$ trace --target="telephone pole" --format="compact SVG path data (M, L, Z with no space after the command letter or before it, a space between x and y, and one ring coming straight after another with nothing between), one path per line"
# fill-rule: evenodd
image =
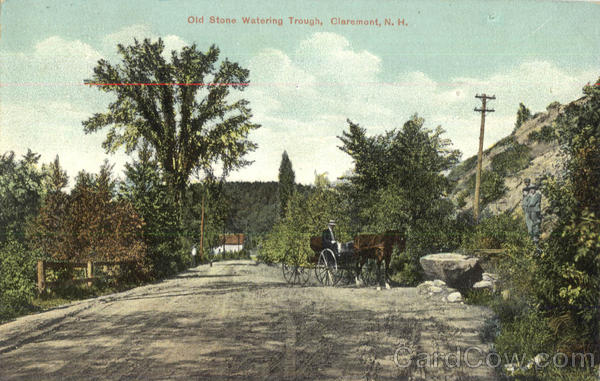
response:
M481 112L481 121L479 143L478 158L477 163L476 176L475 193L473 205L474 213L474 218L477 223L479 220L479 208L480 190L481 174L482 166L483 146L484 138L485 120L486 112L494 112L495 110L486 108L487 100L495 100L495 95L489 96L488 97L485 93L481 95L478 94L474 97L481 99L482 103L482 108L475 108L474 111Z

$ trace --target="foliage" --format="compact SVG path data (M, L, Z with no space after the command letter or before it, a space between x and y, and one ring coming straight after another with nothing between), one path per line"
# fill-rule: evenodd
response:
M527 232L523 217L512 216L508 211L501 214L487 218L482 218L479 224L467 231L463 238L463 248L468 250L483 249L502 249L506 245L515 245L522 248L527 242Z
M555 121L560 147L567 156L566 171L563 176L556 176L545 181L544 194L548 197L550 204L549 210L556 215L558 223L543 246L539 262L539 282L536 288L536 295L541 305L551 308L555 316L566 316L578 330L579 335L600 344L600 334L599 330L600 318L596 309L590 307L596 305L600 299L600 217L600 177L598 173L600 164L600 87L587 85L582 89L586 97L585 102L574 102L568 105ZM591 345L586 339L572 342L572 347Z
M526 145L517 143L513 138L512 142L508 144L506 149L492 157L491 162L492 170L500 176L505 177L508 175L513 175L529 166L531 159L530 153L531 149Z
M490 203L500 199L505 193L507 189L505 185L504 177L494 170L482 170L480 188L480 203L481 207L484 207ZM472 174L468 179L466 187L471 190L470 192L473 198L474 196L474 191L475 187L476 175Z
M45 255L60 260L84 261L89 260L121 261L130 260L140 261L143 256L145 249L141 236L142 221L129 202L113 199L114 183L111 177L112 167L106 163L101 168L99 174L95 176L82 171L78 175L73 189L69 197L63 194L61 188L49 193L39 214L28 231L33 245L43 251ZM55 168L54 173L61 174L60 168ZM61 182L50 180L59 186ZM54 164L58 167L58 159Z
M554 127L550 125L545 125L538 131L533 131L528 134L528 142L545 143L550 143L557 140L556 132Z
M224 191L224 183L213 179L206 179L201 183L193 184L187 193L185 221L186 228L185 237L190 241L187 246L195 245L200 246L200 242L202 223L202 206L204 203L204 222L203 253L208 254L214 248L220 245L220 236L224 233L226 233L225 226L230 209L230 201Z
M554 101L549 104L546 109L548 110L546 111L550 111L550 110L559 108L561 106L560 102L556 101Z
M531 119L532 117L531 111L522 103L519 103L519 108L517 112L517 116L513 133L521 127L523 123Z
M12 238L0 247L0 321L6 319L10 318L31 308L30 302L35 294L36 258L36 254L31 252L23 244Z
M415 115L403 125L401 129L370 137L366 135L366 130L348 120L349 128L340 138L342 142L341 150L349 154L354 162L354 172L346 179L350 182L341 188L350 202L348 209L353 219L352 231L361 232L381 232L392 230L404 232L407 238L406 251L394 254L391 270L395 272L394 281L414 285L421 277L418 261L421 255L457 246L461 235L454 234L455 222L453 218L454 208L451 201L445 197L453 184L442 173L456 164L460 155L459 151L448 149L452 142L441 137L444 131L439 126L433 131L424 128L424 120Z
M295 181L295 175L292 166L291 162L286 151L283 151L281 163L279 169L279 178L278 176L279 184L279 199L280 217L284 219L286 212L287 204L291 195L294 191Z
M166 186L158 163L153 157L150 145L144 143L138 151L138 158L131 163L125 163L125 180L119 184L119 197L123 200L130 202L143 221L143 240L147 249L147 253L144 260L144 267L152 278L161 278L175 273L183 267L183 260L177 254L180 245L179 238L181 233L177 221L175 204Z
M98 90L116 94L117 99L109 105L107 112L95 114L82 123L87 134L111 126L103 145L108 152L113 152L123 145L129 154L145 142L149 143L182 212L184 194L190 175L195 171L203 171L212 175L214 163L220 162L225 176L231 170L250 164L242 158L257 147L247 139L248 134L259 126L250 122L251 114L248 101L243 99L233 100L230 94L232 89L242 91L248 82L249 71L226 59L218 65L220 51L214 44L205 52L199 51L195 45L183 47L180 52L172 51L170 62L163 57L164 44L160 37L157 42L134 40L134 44L129 46L118 45L118 51L123 60L118 64L114 65L103 59L98 62L92 79L86 80L86 84L98 84ZM176 85L162 86L145 85L137 86L121 86L120 83L167 83Z
M451 169L448 175L448 179L454 182L462 178L468 173L476 168L477 162L477 155L475 155L459 163Z
M387 219L385 231L403 229L421 219L428 219L430 212L436 209L435 203L449 192L451 183L441 172L450 169L458 160L460 151L448 149L452 142L442 137L443 129L439 126L433 131L424 128L424 120L415 115L403 125L402 129L389 131L381 135L367 137L365 129L349 121L349 130L339 137L342 142L340 149L350 155L354 162L354 172L348 179L353 189L348 196L353 198L353 206L361 211L357 222L359 230L381 229L380 218L389 212L395 217Z
M242 232L254 237L262 236L271 230L278 216L279 211L278 196L278 190L279 184L276 182L228 182L223 184L223 191L227 200L229 200L229 213L225 225L224 231L233 232ZM296 187L302 193L306 187L298 184Z
M314 255L309 245L311 236L321 236L322 231L326 228L329 220L334 219L337 225L335 231L337 241L344 242L350 240L351 236L349 229L350 224L348 216L343 212L344 197L337 189L329 185L317 185L309 192L304 194L297 191L293 193L288 203L288 210L285 218L279 220L261 243L260 248L260 259L269 262L281 262L288 251L292 251L302 260L307 261Z
M0 245L11 236L22 241L24 237L25 228L28 220L34 217L38 212L43 194L43 186L44 176L37 166L40 156L28 150L21 160L16 160L14 152L7 152L0 156Z

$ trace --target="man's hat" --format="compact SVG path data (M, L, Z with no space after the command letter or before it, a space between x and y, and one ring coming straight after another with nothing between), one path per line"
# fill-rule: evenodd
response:
M335 221L334 220L330 220L328 224L329 225L336 225Z

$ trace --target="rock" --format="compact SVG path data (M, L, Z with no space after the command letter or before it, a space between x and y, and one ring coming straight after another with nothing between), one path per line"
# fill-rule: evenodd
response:
M444 290L440 287L435 286L431 286L429 289L430 292L433 293L439 293L443 291Z
M463 300L462 295L459 293L461 292L452 292L454 293L450 293L447 297L447 301L451 303L462 302Z
M488 289L492 290L493 288L493 284L491 281L485 280L481 280L483 281L476 282L473 286L474 289Z
M498 278L498 275L496 274L484 272L482 275L482 280L493 282L491 283L497 282Z
M447 285L446 284L444 281L437 279L433 281L433 285L438 287L442 287Z
M429 279L439 279L445 282L448 286L459 289L466 289L472 287L472 285L482 279L483 270L480 265L477 258L471 257L456 253L441 253L426 255L420 259L420 263L426 275Z

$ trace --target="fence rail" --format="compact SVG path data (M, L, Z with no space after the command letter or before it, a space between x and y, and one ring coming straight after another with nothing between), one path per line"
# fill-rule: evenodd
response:
M87 284L87 286L92 286L93 282L100 277L94 277L93 271L96 266L114 266L129 265L135 263L132 261L106 261L70 262L62 262L38 260L37 265L37 284L38 292L42 293L47 288L60 285L61 284ZM63 281L54 281L48 282L46 279L46 269L85 269L85 278L79 278Z

